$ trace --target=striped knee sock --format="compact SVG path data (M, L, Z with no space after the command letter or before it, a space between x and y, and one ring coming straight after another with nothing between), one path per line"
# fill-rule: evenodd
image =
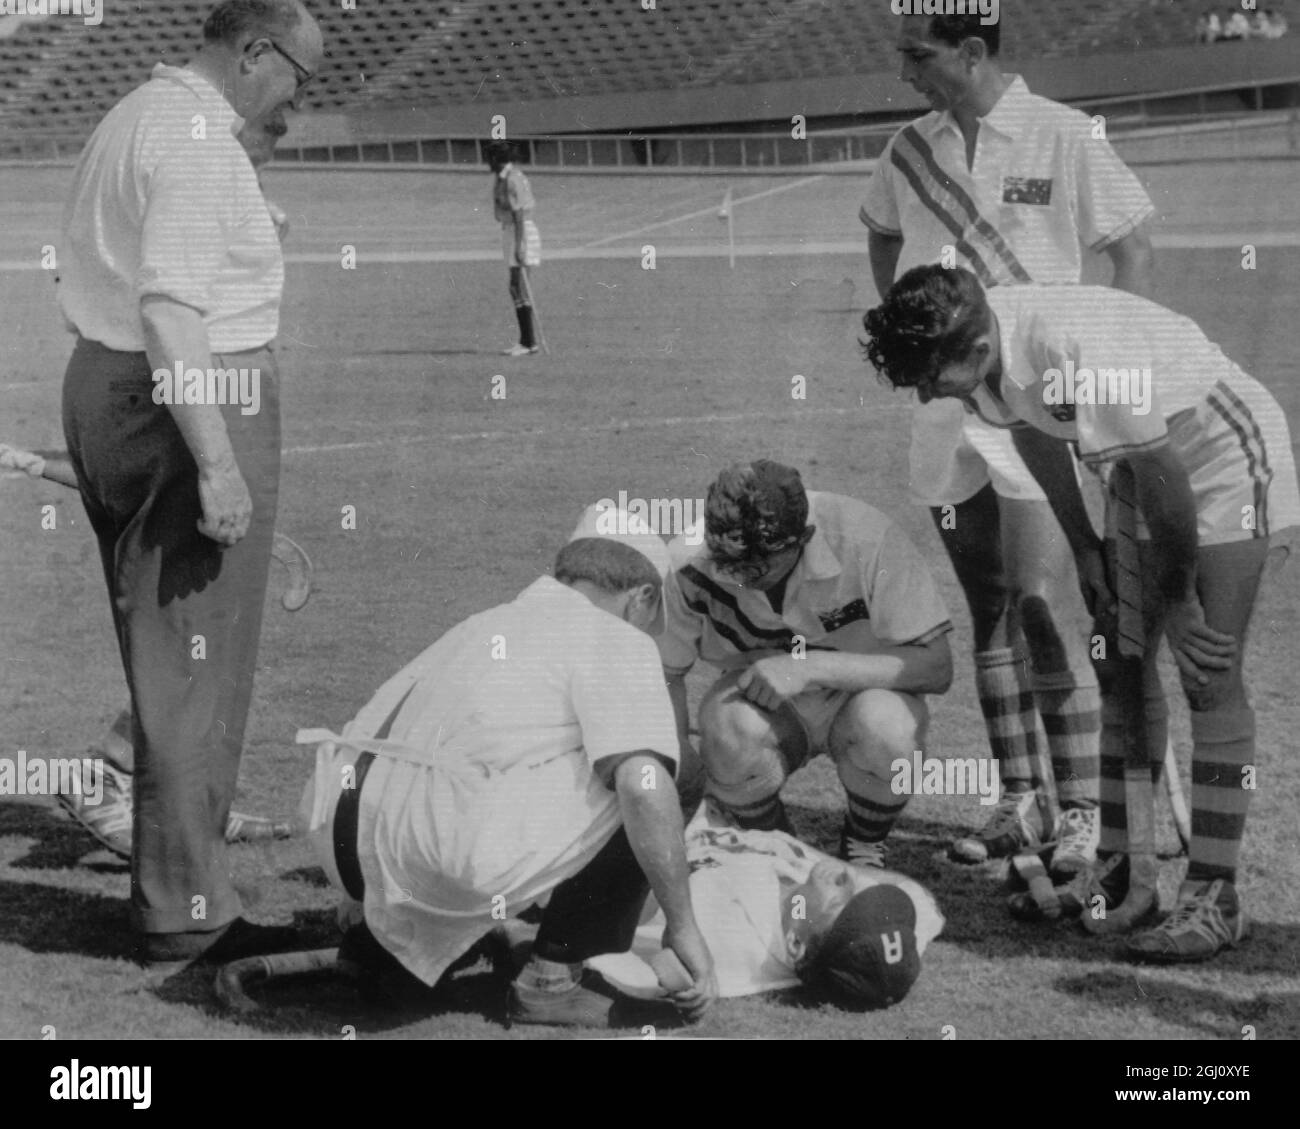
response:
M1038 745L1038 721L1033 692L1027 682L1027 664L1010 648L976 653L976 687L992 751L998 762L1003 789L1008 792L1021 793L1041 788L1044 782L1037 766L1041 754Z
M1100 693L1095 672L1078 673L1067 671L1050 675L1033 675L1031 681L1037 710L1043 721L1059 803L1062 809L1073 807L1095 807L1098 801L1100 766L1100 736L1101 730Z
M1114 853L1127 851L1127 826L1124 775L1129 726L1123 716L1117 700L1103 697L1101 708L1100 771L1099 792L1101 823L1098 857L1104 859ZM1168 741L1168 708L1162 691L1157 686L1145 699L1143 705L1144 724L1142 737L1150 760L1153 784L1161 782L1163 759Z
M754 802L742 804L719 802L742 828L767 831L785 829L786 819L783 805L780 800L779 792L774 792L767 798Z
M848 801L846 819L847 829L854 838L867 842L880 842L886 838L911 797L894 794L890 781L859 768L846 759L837 766L839 777L845 789Z
M1192 769L1192 838L1186 881L1206 882L1220 878L1234 883L1240 848L1253 789L1242 786L1248 782L1242 768L1255 765L1255 715L1253 709L1245 708L1192 713L1193 754Z

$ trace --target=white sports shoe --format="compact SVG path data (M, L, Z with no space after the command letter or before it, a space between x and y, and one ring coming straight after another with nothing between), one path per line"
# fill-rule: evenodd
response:
M1099 808L1071 808L1061 812L1057 826L1058 842L1052 858L1051 873L1054 878L1069 878L1087 870L1096 860L1096 851L1099 843L1100 821Z
M511 347L503 351L503 355L514 357L521 357L535 354L539 352L539 346L529 347L520 344L516 344Z
M84 785L80 781L82 760L72 760L79 775L78 784L68 792L60 792L57 796L58 804L103 846L120 857L129 859L131 854L133 814L132 799L132 778L101 759L99 762L103 770L103 790L100 802L95 804L87 802Z

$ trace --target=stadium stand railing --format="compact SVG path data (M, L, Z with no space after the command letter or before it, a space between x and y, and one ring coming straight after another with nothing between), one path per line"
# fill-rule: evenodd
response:
M330 58L308 93L285 159L302 163L478 165L479 149L471 131L487 132L489 115L509 109L512 135L533 135L529 156L538 167L767 169L869 159L882 131L861 127L846 135L810 131L808 143L736 127L781 118L778 107L809 105L809 116L830 115L820 126L861 122L871 111L834 117L831 106L906 107L908 92L896 82L895 22L883 0L663 0L649 12L631 0L392 0L355 5L316 4ZM1126 103L1125 114L1154 116L1158 104L1208 114L1240 107L1240 90L1254 88L1258 108L1285 77L1294 98L1300 65L1287 66L1276 45L1257 45L1267 66L1252 81L1253 47L1189 48L1197 7L1184 0L1000 0L1005 56L1024 62L1034 88L1075 103L1102 105L1098 94ZM0 158L61 160L75 154L106 109L143 79L156 61L181 63L197 49L210 0L127 0L107 6L101 26L64 18L28 19L0 44ZM1119 93L1154 80L1164 89L1121 98ZM1201 87L1186 88L1194 68L1204 73ZM711 139L687 131L709 127Z

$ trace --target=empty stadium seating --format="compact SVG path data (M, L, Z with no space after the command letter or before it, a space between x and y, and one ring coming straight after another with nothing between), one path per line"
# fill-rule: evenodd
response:
M363 0L350 11L331 0L308 0L325 30L330 59L306 100L308 110L340 112L399 105L452 106L475 102L527 102L571 96L656 91L878 73L895 68L894 23L887 0L660 0L652 11L633 0ZM85 133L109 105L145 78L154 61L181 62L199 46L201 23L213 0L134 0L107 5L103 23L92 28L69 16L31 20L0 41L0 146L15 137ZM1187 0L1001 0L1005 54L1012 59L1140 49L1188 42L1198 6Z

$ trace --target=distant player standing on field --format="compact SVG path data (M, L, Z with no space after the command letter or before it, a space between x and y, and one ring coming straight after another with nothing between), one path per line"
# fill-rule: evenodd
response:
M915 265L939 262L971 268L986 286L1082 280L1083 248L1106 253L1115 267L1113 286L1144 295L1150 291L1152 258L1144 224L1154 210L1144 190L1085 115L1030 93L1022 79L999 68L1000 27L975 16L904 16L897 46L903 58L901 77L929 100L934 110L893 136L869 185L860 218L870 229L870 259L876 287L883 297L897 276ZM953 401L918 405L913 418L910 477L913 500L930 508L971 610L975 637L976 688L1002 778L1003 800L985 828L953 844L953 857L970 863L1008 855L1053 836L1041 744L1044 731L1062 814L1051 869L1060 876L1079 872L1093 859L1097 840L1099 691L1086 651L1061 610L1077 604L1067 543L1044 495L1006 433L990 428Z
M492 142L486 148L487 162L494 175L493 188L494 217L502 226L503 253L509 270L509 290L519 324L520 341L506 351L506 355L518 357L538 353L539 339L536 316L528 274L530 268L540 265L540 235L532 216L535 203L528 179L513 159L512 147L506 142Z
M866 319L868 358L891 385L915 388L922 403L937 397L964 401L1017 442L1038 474L1076 556L1080 577L1111 651L1102 662L1102 826L1097 871L1078 904L1089 905L1095 892L1112 908L1124 899L1130 879L1123 770L1130 742L1145 763L1159 762L1167 741L1168 715L1156 661L1161 635L1168 640L1192 712L1192 836L1188 867L1175 910L1162 924L1130 939L1130 956L1168 962L1205 960L1242 939L1247 929L1235 885L1256 757L1256 720L1241 673L1246 635L1272 535L1300 524L1300 493L1285 414L1271 395L1209 341L1194 322L1139 297L1100 287L999 287L986 293L972 273L930 265L909 271ZM1072 467L1051 453L1076 442L1084 462L1107 471L1107 538L1104 547L1092 530ZM1119 542L1137 540L1134 580L1118 585ZM1135 506L1142 520L1127 533L1121 518ZM1141 651L1140 672L1136 654L1118 663L1131 639ZM1076 397L1076 381L1091 379L1095 385ZM1134 609L1125 628L1126 602Z
M700 657L723 672L699 707L700 754L710 795L744 828L789 830L779 791L789 775L818 753L831 755L848 798L839 857L860 866L884 867L885 839L910 797L893 791L893 761L923 749L929 714L924 695L946 693L952 678L949 616L924 561L895 523L867 504L834 494L806 493L798 470L762 459L724 469L707 493L703 547L683 561L683 536L673 544L675 569L665 584L667 626L659 644L683 748L689 744L685 675Z

